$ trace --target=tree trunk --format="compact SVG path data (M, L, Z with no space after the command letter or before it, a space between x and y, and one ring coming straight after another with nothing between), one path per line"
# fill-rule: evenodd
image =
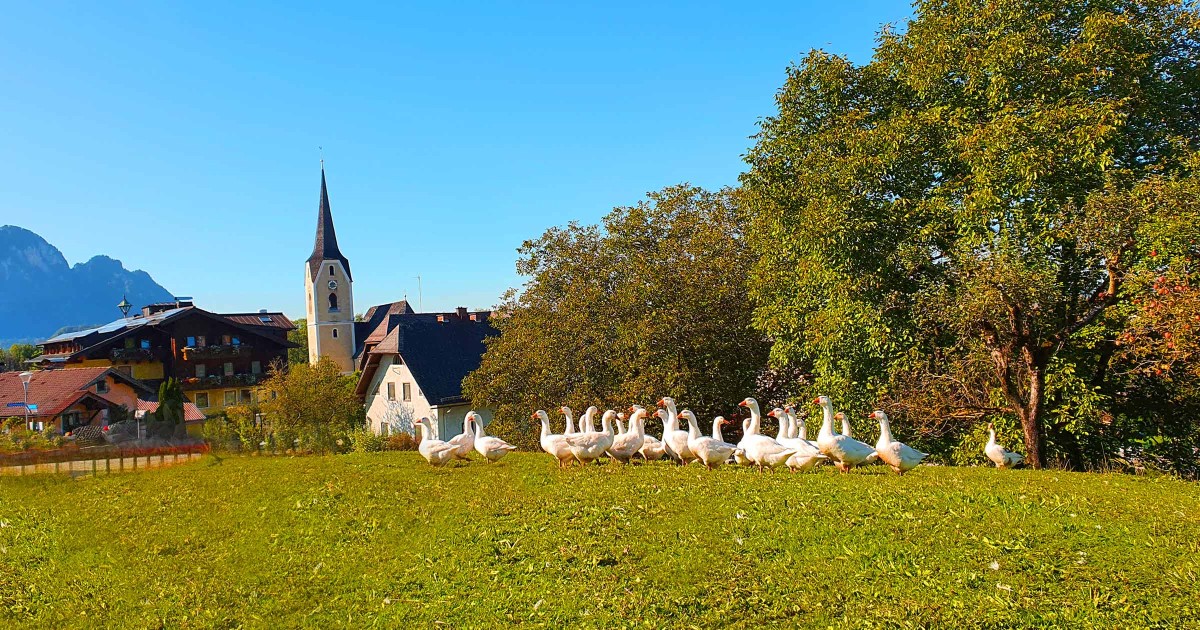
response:
M1042 362L1033 357L1031 352L1026 352L1029 386L1028 397L1019 414L1021 420L1026 451L1025 460L1029 466L1035 469L1042 469L1044 465L1044 424L1043 420L1044 404L1045 368Z

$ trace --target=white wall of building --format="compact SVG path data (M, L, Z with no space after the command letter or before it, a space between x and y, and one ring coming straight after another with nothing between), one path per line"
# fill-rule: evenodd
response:
M405 413L410 412L413 421L425 416L432 420L440 439L446 440L462 432L462 424L466 414L471 408L466 404L446 406L431 405L420 388L408 367L393 355L382 358L366 394L365 401L369 428L377 434L382 432L383 425L389 423L389 416L396 413L398 405L406 406ZM486 426L492 419L492 412L487 409L476 409ZM404 383L410 384L411 400L403 400ZM389 400L389 383L393 385L395 400Z

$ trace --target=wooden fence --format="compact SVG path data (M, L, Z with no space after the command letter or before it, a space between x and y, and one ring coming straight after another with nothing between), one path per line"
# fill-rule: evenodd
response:
M209 452L209 445L202 443L182 446L140 447L102 446L0 454L0 475L16 475L66 473L74 476L130 472L174 465L198 459Z

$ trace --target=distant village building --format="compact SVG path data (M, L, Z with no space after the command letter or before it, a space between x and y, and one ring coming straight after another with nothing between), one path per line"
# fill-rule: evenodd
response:
M59 434L65 434L79 427L90 425L107 426L111 410L123 406L130 416L140 408L140 402L156 394L148 386L109 367L90 367L70 370L39 370L32 373L28 391L28 404L36 410L29 414L30 422L36 430L50 430ZM0 418L7 422L20 418L23 423L25 416L25 390L17 372L0 373Z
M469 312L464 307L449 313L415 313L406 300L370 307L361 321L354 321L352 282L349 262L339 249L334 228L325 175L322 168L317 230L313 251L305 265L305 289L310 363L327 356L345 373L360 372L356 392L365 404L370 429L384 435L396 430L412 431L412 421L425 416L431 419L440 438L446 439L461 432L463 418L471 408L461 391L462 378L480 366L485 338L499 333L490 323L490 311ZM489 409L475 409L487 424L493 417Z
M39 344L43 354L31 361L45 370L92 368L109 368L143 383L153 391L168 377L176 378L187 398L206 414L218 414L227 406L253 403L257 383L266 378L272 363L287 364L287 349L296 346L287 340L287 333L296 327L283 313L271 312L217 314L196 307L189 300L145 306L139 315L120 319L100 327L57 335Z

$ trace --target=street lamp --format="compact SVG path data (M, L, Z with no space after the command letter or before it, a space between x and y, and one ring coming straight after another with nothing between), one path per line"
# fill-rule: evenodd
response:
M117 306L121 311L124 317L128 318L128 313L132 305L128 303L127 299L124 294L122 300Z
M19 374L19 377L22 383L24 392L24 401L25 417L27 429L32 430L29 414L28 395L29 384L33 376L32 371L25 371Z

